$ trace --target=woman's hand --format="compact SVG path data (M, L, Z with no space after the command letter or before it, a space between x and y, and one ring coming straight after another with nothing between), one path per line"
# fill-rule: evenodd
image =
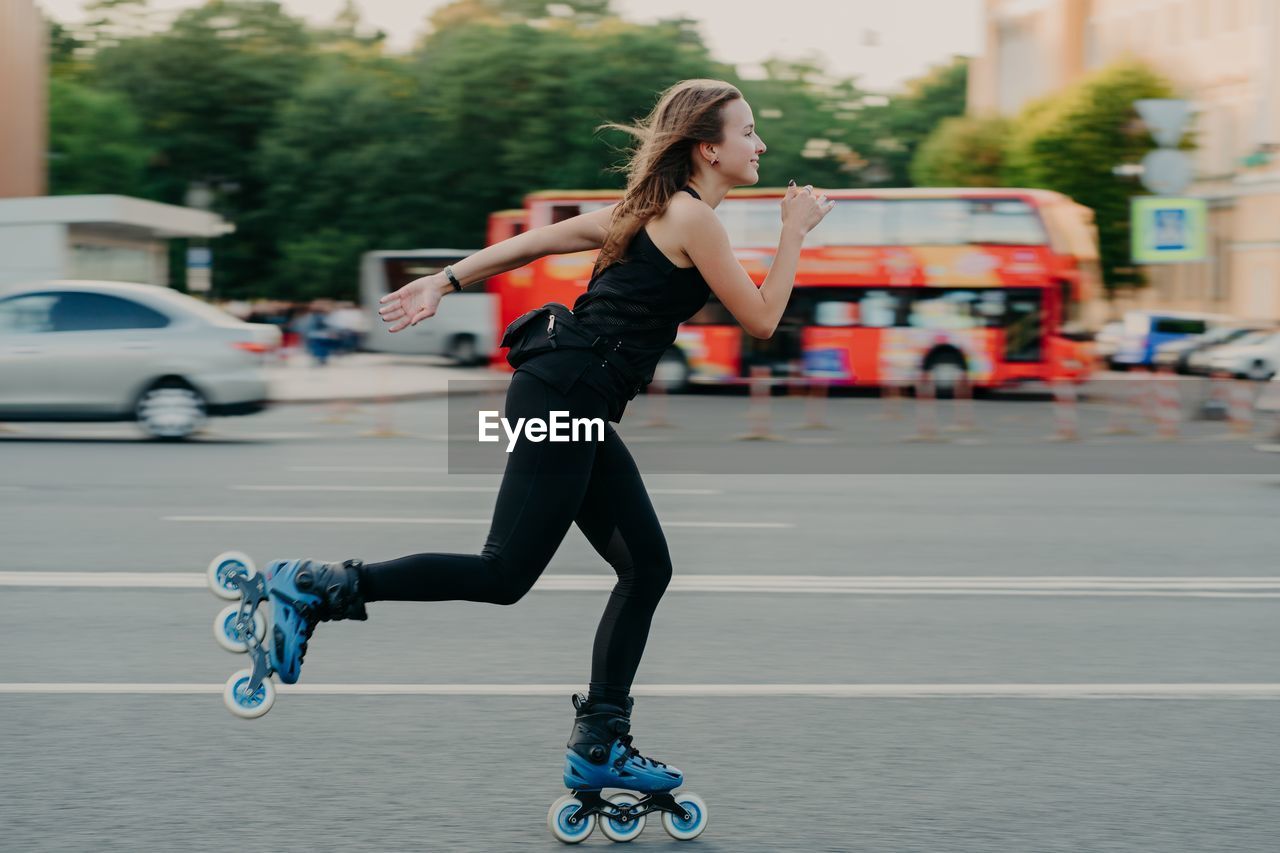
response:
M443 296L447 280L442 271L435 274L415 279L397 290L384 296L380 300L381 307L379 313L383 321L390 324L389 332L394 333L416 324L434 315Z
M801 236L805 235L811 230L833 209L835 202L829 201L825 195L815 195L811 184L798 189L793 182L788 187L786 195L781 204L781 214L784 229L789 227L797 231Z

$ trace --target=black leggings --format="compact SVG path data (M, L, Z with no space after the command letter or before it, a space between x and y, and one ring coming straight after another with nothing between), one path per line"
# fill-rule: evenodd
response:
M642 655L654 612L671 578L672 567L665 538L638 470L624 443L608 421L605 397L579 382L564 395L536 376L519 370L510 382L504 415L513 425L518 417L550 419L549 411L569 411L572 417L599 418L605 422L604 441L555 442L518 440L507 461L489 533L481 554L422 553L364 567L365 601L388 600L436 601L463 600L509 605L518 601L530 590L551 559L574 521L618 576L594 640L590 687L593 697L619 699L628 694ZM502 448L508 440L500 431Z

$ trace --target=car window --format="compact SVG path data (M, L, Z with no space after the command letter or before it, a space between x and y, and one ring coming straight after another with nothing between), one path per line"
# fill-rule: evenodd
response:
M41 293L12 297L0 301L0 333L37 333L52 331L51 311L58 298L58 294Z
M111 295L87 292L65 292L57 294L58 300L51 309L52 332L113 330L162 328L170 324L168 318L152 309L134 301Z

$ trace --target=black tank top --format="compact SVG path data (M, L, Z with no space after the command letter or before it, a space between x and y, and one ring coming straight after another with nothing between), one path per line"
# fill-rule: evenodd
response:
M678 326L699 311L707 302L711 291L696 267L678 268L658 249L643 226L631 241L623 257L595 275L573 306L574 314L583 326L596 333L621 342L618 352L646 384L651 383L657 363L676 338ZM578 379L602 392L610 400L611 420L618 421L631 395L626 381L598 357L584 350L545 353L520 366L566 392ZM692 187L682 189L700 200Z

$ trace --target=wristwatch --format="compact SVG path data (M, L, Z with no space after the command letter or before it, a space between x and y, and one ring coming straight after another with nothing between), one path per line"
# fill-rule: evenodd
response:
M456 292L462 291L463 287L462 285L455 275L450 265L445 266L443 271Z

